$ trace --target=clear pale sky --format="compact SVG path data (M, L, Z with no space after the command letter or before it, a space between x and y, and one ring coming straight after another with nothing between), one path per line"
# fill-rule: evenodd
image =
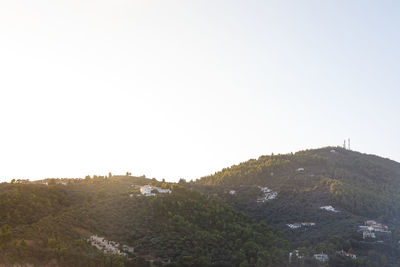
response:
M304 149L340 144L350 136L353 150L376 154L400 161L399 128L400 72L400 1L394 1L183 1L84 0L46 1L0 0L0 182L14 178L81 177L88 175L120 174L129 171L133 174L175 181L182 177L188 179L197 178L260 155L293 152Z

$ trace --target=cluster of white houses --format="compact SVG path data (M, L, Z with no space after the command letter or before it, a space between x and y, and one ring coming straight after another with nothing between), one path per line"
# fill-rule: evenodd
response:
M297 229L302 227L306 227L315 226L315 223L311 222L301 222L303 223L299 223L287 224L288 227L292 229Z
M264 187L258 186L264 195L264 196L257 198L257 202L260 203L262 203L266 201L275 199L277 197L278 193L273 191L267 187Z
M391 233L391 232L388 227L389 226L384 225L373 220L368 220L363 224L365 225L359 226L359 231L361 231L363 235L363 239L368 238L376 238L375 232L387 233Z
M96 247L97 249L101 250L105 253L109 253L118 255L127 256L128 256L127 253L133 253L135 248L124 245L122 246L122 250L120 249L121 245L118 242L106 240L105 238L97 236L98 235L92 235L91 237L86 240L91 244L91 245Z
M357 258L356 254L349 253L342 250L341 251L337 251L338 254L344 256L349 257L353 259L357 259Z
M157 193L166 194L170 194L172 191L169 189L163 189L159 187L149 185L145 185L140 187L140 194L144 196L156 196ZM133 197L133 194L130 194L131 197Z
M328 255L324 253L320 253L318 254L314 254L313 257L316 260L324 263L328 261L329 259ZM299 259L301 259L305 257L298 251L300 250L294 250L294 251L289 253L289 264L291 261L293 256L295 256ZM349 253L342 250L341 251L337 251L338 254L343 256L348 257L355 260L357 257L355 254Z

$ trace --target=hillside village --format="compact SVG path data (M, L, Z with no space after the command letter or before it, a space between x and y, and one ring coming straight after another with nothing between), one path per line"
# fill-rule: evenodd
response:
M384 225L373 220L369 220L365 221L364 225L358 227L358 231L362 232L363 239L370 238L376 239L376 232L382 233L386 233L390 234L391 232L388 227L389 226Z
M322 252L323 253L318 253L313 255L313 258L318 261L322 263L325 263L329 261L329 256L326 254ZM289 253L289 263L291 263L294 256L298 259L303 259L304 257L304 256L299 250L295 250ZM337 254L342 256L351 258L351 259L355 260L357 259L357 255L352 253L349 253L343 250L339 251L337 251Z
M269 200L272 200L276 198L278 194L278 192L275 192L268 188L269 187L264 187L258 186L258 187L264 195L264 196L257 198L257 202L259 203L263 203Z
M375 232L387 233L391 233L390 232L387 226L372 220L365 221L365 225L359 226L359 231L363 232L363 238L365 239L369 237L372 238L376 238ZM172 191L169 189L164 189L158 186L146 185L141 186L135 185L131 185L140 191L139 196L143 196L148 197L157 196L157 194L171 194ZM262 192L263 196L257 198L257 203L263 203L270 200L276 199L278 192L274 191L267 187L263 186L258 186L259 190ZM317 224L314 222L297 222L285 224L291 229L294 230L302 228L306 228L315 226ZM316 260L324 264L329 261L329 256L322 252L317 254L313 254L312 257ZM336 251L336 253L341 256L350 258L354 260L357 260L357 255L353 253L347 252L343 250ZM319 206L319 209L322 210L333 213L339 213L340 211L336 208L331 205ZM303 257L298 250L294 250L296 251L290 253L289 258L290 262L293 255L299 259ZM233 196L237 195L238 191L232 189L225 192ZM299 168L295 171L301 174L305 172L305 168ZM126 253L123 251L119 251L114 249L115 253ZM111 241L103 241L107 243ZM110 244L107 248L110 249ZM134 195L132 193L131 197ZM114 243L110 243L111 245Z
M121 251L121 245L117 242L108 240L103 237L100 237L96 235L92 235L87 240L88 243L105 253L109 253L123 256L128 257L128 253L132 254L133 252L134 254L134 248L126 245L123 245Z

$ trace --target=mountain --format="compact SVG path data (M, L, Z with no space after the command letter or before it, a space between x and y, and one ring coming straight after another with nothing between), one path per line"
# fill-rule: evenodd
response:
M0 264L33 264L39 266L150 266L150 262L154 266L239 266L242 262L260 266L283 266L287 260L287 242L281 233L222 202L174 184L163 183L141 177L117 176L113 177L97 177L82 179L49 180L22 184L0 184ZM103 238L108 241L98 243L105 246L118 242L114 249L122 254L123 246L134 248L134 253L123 255L104 253L90 245L87 241L91 236L93 240ZM139 188L144 185L153 185L153 191L147 196L140 193ZM161 193L157 192L156 188L163 188Z
M327 147L290 154L262 156L219 171L212 175L188 182L184 180L174 183L127 175L105 177L101 176L88 176L84 179L49 179L31 182L22 180L0 184L0 266L241 266L400 266L400 205L400 164L391 160L335 147ZM330 259L325 263L320 260Z
M370 265L398 266L400 262L399 254L400 184L400 164L394 161L337 147L327 147L321 149L302 151L293 154L262 156L222 170L212 175L200 179L187 187L209 194L217 194L219 198L255 218L283 231L290 242L292 249L308 249L309 254L324 250L335 256L337 250L350 250L359 255L359 264ZM362 238L359 226L364 225L366 220L373 220L388 227L392 233L377 233L375 239L368 242ZM288 224L311 222L316 225L291 229ZM325 206L332 206L337 213L320 208ZM273 198L265 201L265 196Z

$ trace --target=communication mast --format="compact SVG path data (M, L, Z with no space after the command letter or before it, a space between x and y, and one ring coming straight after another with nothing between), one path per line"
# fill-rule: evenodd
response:
M344 140L343 147L345 150L346 148L346 140Z
M350 145L350 137L348 140L348 150L351 150Z

